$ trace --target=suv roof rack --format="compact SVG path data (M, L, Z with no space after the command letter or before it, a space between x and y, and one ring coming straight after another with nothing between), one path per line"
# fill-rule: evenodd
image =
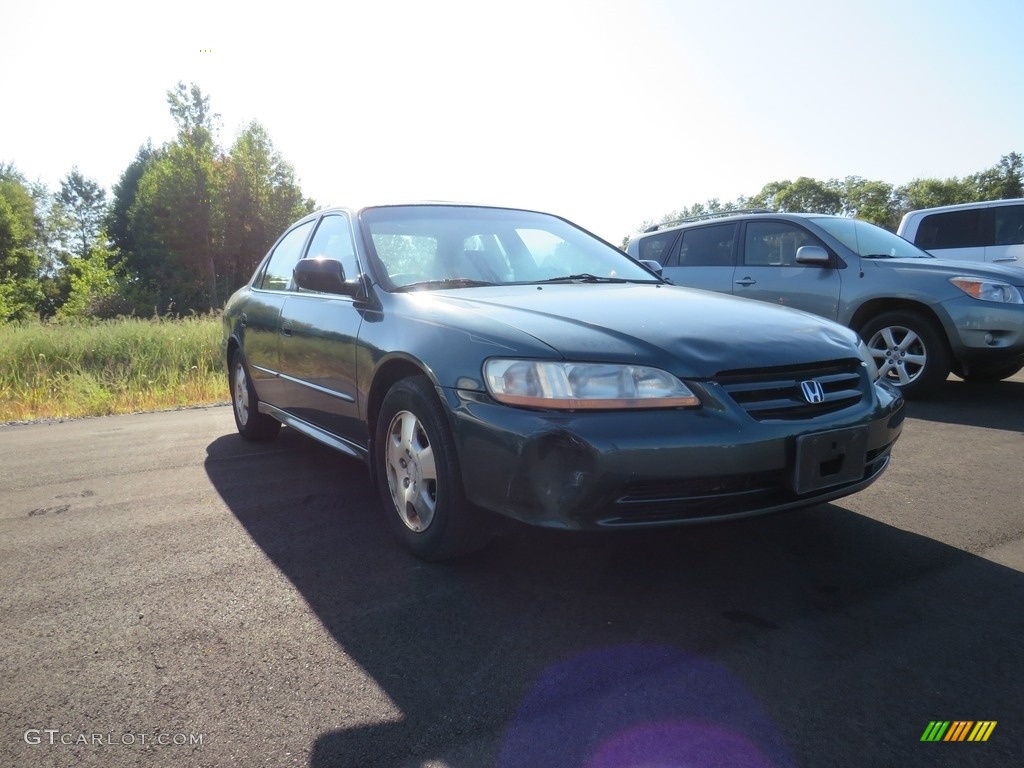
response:
M684 223L743 214L759 214L776 213L776 211L762 208L749 208L747 209L736 209L711 212L673 220L652 225L643 230L646 233L654 232L661 229Z

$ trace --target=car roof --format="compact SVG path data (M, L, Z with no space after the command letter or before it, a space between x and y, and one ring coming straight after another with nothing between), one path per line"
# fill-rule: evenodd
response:
M644 237L655 234L674 231L704 225L762 218L777 218L793 220L815 218L847 218L838 215L809 212L785 212L765 210L750 210L746 211L730 211L694 217L676 222L667 222L661 225L655 225L644 230L638 237Z
M931 208L916 209L908 212L905 217L921 215L926 215L937 212L953 211L1010 205L1017 205L1024 204L1024 198L1015 198L1011 199L1004 199L972 202L931 207Z

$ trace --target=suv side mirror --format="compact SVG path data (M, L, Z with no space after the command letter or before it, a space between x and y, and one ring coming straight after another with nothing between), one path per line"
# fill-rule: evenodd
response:
M641 259L639 263L651 270L660 277L663 275L662 266L660 263L654 260L646 259Z
M293 276L295 284L303 289L326 293L354 296L359 292L359 284L355 282L350 283L346 282L343 266L339 260L325 258L300 259L293 269Z
M830 258L828 253L823 247L810 245L812 246L802 246L796 250L795 261L800 264L809 265L825 266L829 264Z

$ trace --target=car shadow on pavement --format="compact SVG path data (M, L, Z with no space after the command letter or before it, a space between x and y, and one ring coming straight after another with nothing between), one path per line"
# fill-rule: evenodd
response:
M343 651L368 673L401 712L400 720L342 727L320 734L312 748L311 766L445 765L454 768L549 766L704 765L763 766L1024 765L1023 575L1017 571L832 505L734 523L642 533L570 534L516 527L477 554L449 564L426 564L406 555L391 538L363 466L285 429L275 445L254 447L231 435L209 445L206 469L212 483L252 539L294 586ZM929 720L998 720L992 739L984 744L933 744L920 742Z
M1019 432L1024 432L1024 381L1019 376L1009 380L989 383L970 383L951 376L938 389L934 395L925 400L909 401L907 409L908 417L952 424L959 424Z

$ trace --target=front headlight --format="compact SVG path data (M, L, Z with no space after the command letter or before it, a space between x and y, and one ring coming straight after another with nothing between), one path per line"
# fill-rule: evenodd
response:
M491 359L484 364L484 378L489 392L498 401L509 405L555 409L691 408L699 407L700 401L682 382L667 372L646 366L501 359Z
M871 381L877 381L880 376L877 364L864 341L860 340L858 343L858 351L862 362L868 371Z
M1019 304L1024 303L1020 291L1013 285L1000 281L971 277L950 277L950 282L970 296L980 300L1002 303Z

